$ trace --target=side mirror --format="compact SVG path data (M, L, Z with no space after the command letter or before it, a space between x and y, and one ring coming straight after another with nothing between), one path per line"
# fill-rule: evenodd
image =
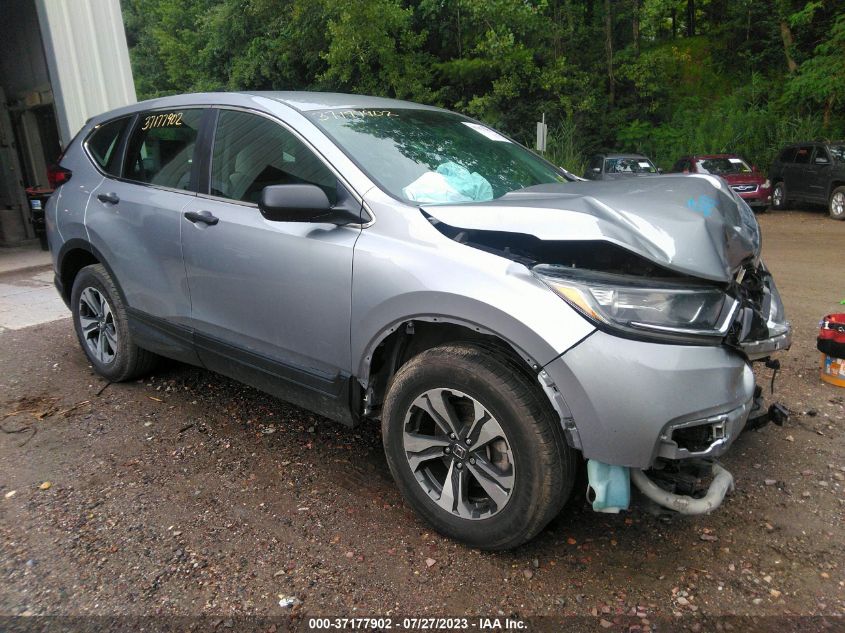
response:
M326 194L320 187L310 184L286 184L266 186L262 191L258 206L262 216L271 221L289 222L327 223L342 225L361 222L360 204L356 210L354 204L341 204L332 206Z

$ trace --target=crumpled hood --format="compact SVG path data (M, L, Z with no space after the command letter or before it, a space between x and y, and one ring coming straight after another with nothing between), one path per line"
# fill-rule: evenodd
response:
M725 283L730 282L743 262L760 254L760 231L752 210L720 178L703 175L668 176L607 182L582 182L540 185L513 192L493 201L450 205L421 205L424 211L438 220L456 228L529 234L541 240L570 241L607 241L627 249L659 265L684 274Z

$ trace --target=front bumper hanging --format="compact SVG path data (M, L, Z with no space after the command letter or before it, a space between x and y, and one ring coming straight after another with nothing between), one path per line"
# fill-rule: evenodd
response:
M734 479L731 473L719 465L714 463L712 466L714 477L705 495L700 498L672 493L660 487L652 481L644 471L631 469L631 481L645 496L661 506L685 515L698 515L708 513L716 509L720 506L728 492L734 490Z

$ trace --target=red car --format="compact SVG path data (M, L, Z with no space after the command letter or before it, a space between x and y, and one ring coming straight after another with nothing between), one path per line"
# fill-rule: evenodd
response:
M673 167L672 172L679 173L711 174L719 176L726 180L733 190L738 194L753 208L757 210L764 210L771 204L771 184L765 175L736 154L713 154L711 155L697 155L684 157L678 160Z

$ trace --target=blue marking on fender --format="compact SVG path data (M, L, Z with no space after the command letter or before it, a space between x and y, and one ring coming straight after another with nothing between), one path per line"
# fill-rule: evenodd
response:
M704 217L708 217L712 214L713 210L716 206L716 200L710 196L701 194L697 199L691 197L687 202L687 207L694 212L702 214Z

